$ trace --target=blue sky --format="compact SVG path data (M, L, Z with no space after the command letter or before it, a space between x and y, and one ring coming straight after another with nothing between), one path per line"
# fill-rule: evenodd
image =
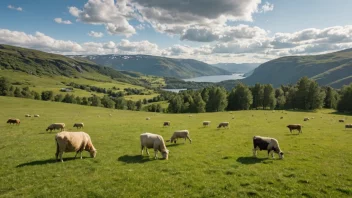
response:
M352 1L348 0L270 0L266 1L256 0L156 0L152 1L142 0L69 0L1 0L0 5L0 43L26 47L61 54L147 54L181 58L192 58L210 63L227 62L241 63L246 62L264 62L278 57L292 55L320 54L352 47L352 11Z

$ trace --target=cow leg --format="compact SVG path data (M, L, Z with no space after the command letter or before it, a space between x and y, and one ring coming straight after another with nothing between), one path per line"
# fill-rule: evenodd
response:
M146 152L148 155L149 156L150 156L147 146L146 148L145 146Z
M79 151L77 151L75 156L74 159L76 159L77 153L78 155Z
M62 163L63 161L62 157L63 153L61 150L59 154L60 160Z
M82 151L80 151L80 159L83 159L82 155Z
M255 147L253 150L253 157L257 157L257 149Z
M141 145L141 154L143 157L143 149L144 149L143 145Z
M189 138L190 143L192 143L192 141L187 135L188 140Z

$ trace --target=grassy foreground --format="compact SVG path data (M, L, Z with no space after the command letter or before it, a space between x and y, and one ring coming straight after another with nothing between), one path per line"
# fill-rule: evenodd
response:
M315 113L295 112L247 111L195 114L191 118L186 114L159 114L144 112L123 111L100 108L6 97L0 97L0 153L0 197L246 197L250 196L265 197L345 197L352 196L352 148L350 144L352 136L352 130L344 130L344 124L337 121L344 116L332 114L328 110ZM64 153L64 163L55 162L54 155L56 147L54 140L55 133L45 132L46 126L54 122L65 122L71 132L76 130L72 127L74 122L85 122L84 131L90 134L94 145L98 150L97 157L93 160L86 151L84 154L85 158L73 160L74 153ZM189 129L193 142L184 144L182 139L176 144L166 144L170 152L169 160L154 160L151 156L155 153L150 149L151 157L140 156L139 134L146 131L161 134L167 141L175 129ZM252 139L254 135L270 136L278 139L281 148L285 153L285 160L268 159L265 151L260 152L257 159L252 158ZM291 134L285 126L291 123L300 123L304 125L302 135ZM21 118L21 126L16 126L4 124L9 117ZM222 121L230 121L230 129L216 129L216 124ZM162 121L171 120L171 128L162 128ZM209 120L213 123L207 128L202 127L202 120ZM24 114L40 114L40 118L25 118ZM303 117L316 117L312 120L303 123ZM352 117L346 117L348 123Z

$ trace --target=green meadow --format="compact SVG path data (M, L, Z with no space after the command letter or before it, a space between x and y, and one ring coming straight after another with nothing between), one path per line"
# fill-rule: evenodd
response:
M9 97L0 97L0 153L0 197L352 197L352 129L345 130L344 123L338 123L339 119L345 118L348 124L352 122L352 117L336 114L330 110L321 110L316 112L266 111L261 110L194 114L166 114L117 110ZM53 122L64 122L68 131L78 131L72 127L75 122L84 122L85 126L82 130L88 133L98 151L96 158L90 158L88 152L83 153L84 159L73 159L75 153L64 153L64 163L55 161L56 146L54 137L57 132L45 132L46 127ZM160 133L166 141L176 129L189 129L192 143L180 141L175 144L165 143L170 151L169 160L157 160L153 159L154 151L149 149L151 156L141 156L139 135L144 132ZM267 151L258 151L258 158L252 158L252 138L255 135L267 136L276 138L285 154L284 160L267 158ZM303 133L298 135L296 130L291 134L285 125L299 123L303 125ZM5 124L9 117L22 119L20 126ZM230 121L230 129L217 129L217 124L223 121ZM40 114L39 118L25 118L25 114ZM208 128L201 126L206 119L212 122ZM163 121L171 121L171 127L162 127ZM303 123L304 117L315 118Z

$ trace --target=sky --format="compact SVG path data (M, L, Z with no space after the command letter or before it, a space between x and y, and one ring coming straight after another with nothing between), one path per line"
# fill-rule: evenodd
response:
M221 63L261 63L283 56L320 54L341 50L352 47L352 0L346 0L210 0L42 0L0 0L0 44L6 44L35 49L48 52L66 55L121 54L144 54L177 58L190 58L206 62L210 64Z

